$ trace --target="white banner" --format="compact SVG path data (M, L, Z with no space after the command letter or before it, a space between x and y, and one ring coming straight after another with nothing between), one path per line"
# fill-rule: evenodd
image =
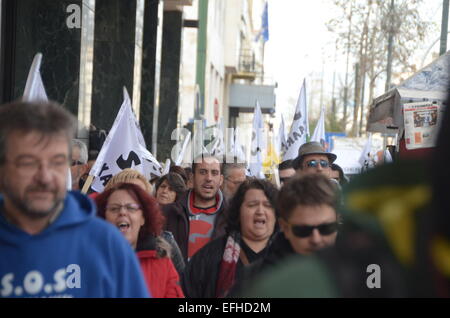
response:
M309 134L309 129L307 109L306 94L306 85L304 80L299 96L293 121L290 132L287 139L287 148L282 161L291 160L295 159L298 155L298 150L303 143L305 143Z
M92 187L95 191L102 192L109 179L126 168L132 168L142 173L148 180L154 175L161 176L161 166L154 156L148 151L142 143L143 141L142 134L137 124L137 120L131 108L131 102L127 92L124 89L124 100L112 127L104 143L96 161L89 174L95 176Z

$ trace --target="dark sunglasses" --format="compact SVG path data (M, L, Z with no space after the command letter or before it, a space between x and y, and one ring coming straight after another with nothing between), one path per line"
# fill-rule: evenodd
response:
M79 165L83 165L83 163L77 160L75 160L71 162L71 166Z
M321 161L315 160L311 160L307 162L306 163L307 167L311 167L315 168L320 164L322 168L328 168L330 165L328 161L324 160L319 160Z
M317 229L321 235L329 235L334 233L338 230L338 226L339 226L338 222L335 222L331 223L326 223L315 226L291 225L292 231L296 237L304 238L308 237L312 234L314 229Z

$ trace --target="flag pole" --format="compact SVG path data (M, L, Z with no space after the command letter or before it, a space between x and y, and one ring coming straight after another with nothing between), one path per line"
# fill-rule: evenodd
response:
M94 176L90 175L89 175L85 182L81 191L84 194L86 194L94 179Z

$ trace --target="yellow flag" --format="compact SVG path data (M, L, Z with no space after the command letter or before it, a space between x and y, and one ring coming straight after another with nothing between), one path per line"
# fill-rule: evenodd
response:
M271 138L269 143L268 144L267 150L265 158L263 162L263 170L266 175L271 175L273 172L273 168L277 168L276 167L281 161L281 154L279 153L274 145L273 138Z

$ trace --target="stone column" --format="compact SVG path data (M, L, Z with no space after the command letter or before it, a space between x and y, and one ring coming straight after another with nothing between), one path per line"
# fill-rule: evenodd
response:
M44 85L49 98L63 104L76 116L78 109L79 71L81 28L68 28L66 21L70 14L66 10L69 5L75 5L81 9L82 0L62 0L58 1L50 0L3 0L9 2L8 5L14 7L8 14L13 14L15 18L7 31L9 32L7 45L11 54L5 64L10 64L11 71L4 80L12 83L10 88L13 100L22 96L28 74L34 56L38 51L43 54L41 73Z
M157 118L154 118L155 111L158 113L159 99L161 52L162 28L162 23L163 19L162 12L163 3L158 0L145 0L143 40L142 49L142 62L141 85L140 120L141 129L148 149L155 155L156 143L154 146L153 141L158 136L153 137L153 130L157 131Z
M91 123L100 129L110 130L123 100L123 85L127 88L129 94L132 96L133 88L134 55L135 45L136 7L136 1L114 0L96 0L95 13L94 58L92 92L92 100Z
M181 11L164 11L163 38L162 49L160 95L160 107L158 121L158 159L163 160L170 158L171 150L175 143L171 138L172 131L177 127L179 92L179 82L181 55L182 32L183 24L183 15Z

